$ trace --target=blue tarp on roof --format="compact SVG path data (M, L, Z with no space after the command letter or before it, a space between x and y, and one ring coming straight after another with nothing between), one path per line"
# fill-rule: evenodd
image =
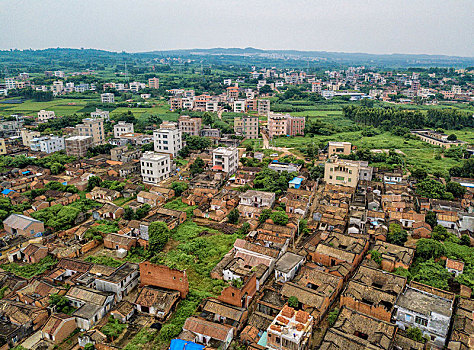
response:
M1 193L5 195L6 195L12 192L16 192L14 190L10 189L4 189Z
M172 339L170 345L169 350L203 350L205 346L189 341L185 341L181 339Z
M31 172L28 170L21 173L24 174L22 175L28 174Z
M62 185L67 186L67 182L62 182Z
M262 335L262 336L258 342L257 344L261 346L266 347L267 345L267 332L265 331Z
M289 180L289 184L296 184L298 185L302 183L303 179L300 177L297 177L293 178L290 182Z

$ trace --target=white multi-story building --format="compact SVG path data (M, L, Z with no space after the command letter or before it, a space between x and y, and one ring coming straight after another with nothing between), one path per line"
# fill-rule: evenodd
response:
M51 89L54 95L62 94L64 90L64 86L63 81L59 81L54 81L51 87Z
M91 112L91 118L95 119L99 118L103 118L105 121L109 121L110 119L109 111L105 110L98 109L97 108L95 112Z
M40 110L37 114L38 118L38 121L41 123L47 122L48 120L56 118L55 117L55 112L53 111Z
M178 128L176 123L165 122L160 125L160 129L154 131L153 135L154 141L154 148L155 152L164 153L170 154L172 157L176 157L178 153L182 148L182 131Z
M131 82L130 84L129 82L129 87L130 91L135 92L135 93L142 89L146 88L146 84L139 82Z
M213 170L218 170L222 171L226 173L234 173L237 169L239 160L238 149L234 147L224 148L225 147L220 147L213 150Z
M246 104L246 100L235 100L233 104L233 109L234 113L243 113L245 112Z
M105 93L101 94L101 102L104 103L114 103L115 101L115 97L113 93Z
M65 149L65 142L63 137L53 136L45 136L43 137L33 138L30 142L30 147L32 151L40 151L46 153L51 153L59 151Z
M14 89L16 88L16 82L14 78L5 78L5 86L7 90Z
M127 123L124 121L120 121L115 125L114 126L114 138L119 138L121 135L130 133L134 133L134 127L133 123Z
M169 177L171 170L171 160L170 155L166 154L161 154L150 151L144 153L140 159L141 171L142 178L144 183L156 184L164 180Z

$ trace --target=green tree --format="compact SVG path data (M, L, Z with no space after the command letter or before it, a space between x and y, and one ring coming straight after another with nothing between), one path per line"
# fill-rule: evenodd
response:
M339 311L341 311L337 308L335 308L335 309L330 312L329 311L328 318L328 322L330 327L331 327L335 324L337 319L339 315Z
M264 223L267 219L269 219L272 213L272 210L270 209L263 209L259 217L259 221L260 223Z
M175 196L177 197L181 196L182 193L188 189L188 183L186 182L178 181L174 181L171 185L171 189L175 192Z
M438 241L445 241L448 237L449 239L450 235L446 228L440 225L436 225L433 229L432 231L431 238Z
M230 211L227 217L229 222L229 223L233 224L237 224L240 217L240 214L238 210L236 209L234 209Z
M451 141L455 141L457 140L457 136L454 134L450 134L447 138L447 140Z
M416 189L416 193L424 197L438 199L449 199L446 196L445 186L441 183L433 179L425 179L417 184Z
M465 234L464 233L461 237L460 242L460 244L468 246L470 246L471 240L469 235Z
M200 157L197 157L194 162L190 165L190 171L192 176L196 176L195 175L203 172L204 170L205 163L204 162Z
M428 211L426 215L425 216L425 222L429 224L430 225L432 229L437 225L437 218L436 213L432 211Z
M406 333L407 337L415 341L422 342L424 342L423 334L421 330L419 328L415 327L409 327L406 331Z
M295 296L290 296L288 300L288 305L293 308L298 308L299 302L298 298Z
M412 176L418 180L421 180L425 179L428 175L428 174L425 169L419 168L415 168L411 173Z
M446 249L443 243L440 242L433 239L428 239L422 238L417 241L416 248L416 254L426 260L432 258L438 258L446 254Z
M455 198L462 198L466 192L466 188L464 187L460 184L456 182L451 182L451 181L447 183L446 187L446 191L452 193L452 194L454 197Z
M387 242L398 245L403 246L406 241L407 241L408 235L406 230L402 229L400 225L396 224L390 224L389 229L389 231L387 235Z
M101 187L100 186L102 182L101 178L97 176L91 176L88 180L87 191L89 192L93 190L93 188L97 187Z
M284 226L289 223L287 222L289 221L288 216L285 212L281 211L275 211L270 215L270 219L276 224L279 225Z
M242 235L246 235L250 230L250 224L248 222L244 222L241 226L238 231L238 233Z
M152 257L162 251L168 241L169 237L169 230L167 226L164 222L159 221L153 222L149 225L148 229L149 241L148 240L149 246L149 253Z

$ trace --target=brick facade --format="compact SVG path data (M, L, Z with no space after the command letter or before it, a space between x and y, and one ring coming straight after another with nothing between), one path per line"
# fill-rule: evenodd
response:
M140 285L143 286L148 285L173 290L179 291L182 298L185 298L189 291L189 286L186 271L182 271L171 269L166 266L153 264L149 262L143 262L139 264L140 272Z

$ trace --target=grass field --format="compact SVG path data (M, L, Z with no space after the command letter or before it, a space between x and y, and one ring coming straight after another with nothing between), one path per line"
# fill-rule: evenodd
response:
M27 100L20 104L10 104L0 103L0 114L6 116L13 114L36 115L36 113L42 109L54 111L57 116L69 115L80 112L85 107L88 102L98 102L92 99L90 100L82 99L53 99L55 100L44 102L36 102L32 100Z

